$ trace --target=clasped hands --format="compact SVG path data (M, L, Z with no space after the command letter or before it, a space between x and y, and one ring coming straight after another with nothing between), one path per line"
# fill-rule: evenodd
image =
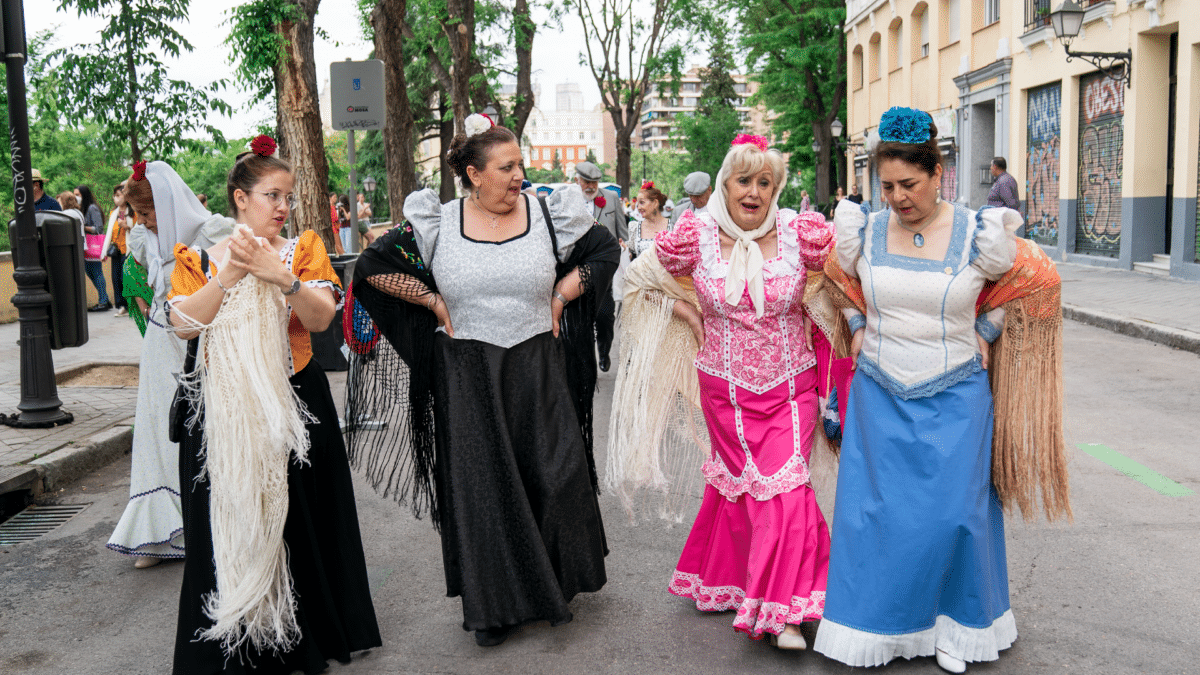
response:
M227 267L231 271L222 274L220 280L226 288L230 288L248 274L286 290L291 286L294 277L279 258L279 253L266 239L254 236L248 228L238 227L229 238L228 249L229 258Z

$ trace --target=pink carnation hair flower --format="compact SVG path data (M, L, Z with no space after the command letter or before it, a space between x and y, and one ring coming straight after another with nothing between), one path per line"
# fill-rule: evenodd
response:
M646 190L654 188L654 182L652 181L647 181L642 184L642 185L640 189L642 190Z
M768 140L764 136L745 134L737 134L731 144L733 146L744 144L750 144L758 147L761 151L766 152L769 146Z
M135 163L132 168L133 169L132 178L133 181L140 181L145 179L145 174L147 163L144 159Z
M273 156L277 148L275 140L267 135L263 134L254 138L251 142L250 146L252 152L262 157L269 157Z

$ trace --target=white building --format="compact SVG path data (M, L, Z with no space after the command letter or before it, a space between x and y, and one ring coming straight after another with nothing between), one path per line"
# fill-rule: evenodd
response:
M556 152L566 174L571 177L575 164L586 159L588 151L593 152L598 164L609 163L615 159L607 157L604 139L603 108L598 105L590 110L585 109L582 92L578 84L569 82L556 85L555 109L550 112L542 95L540 85L535 85L535 106L526 123L522 144L525 154L526 166L547 169L551 168Z

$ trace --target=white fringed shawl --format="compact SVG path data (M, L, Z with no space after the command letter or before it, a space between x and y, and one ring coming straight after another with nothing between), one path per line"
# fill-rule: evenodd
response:
M227 657L247 643L260 651L288 651L301 637L283 533L288 510L287 468L290 457L306 463L309 444L305 423L313 419L292 388L285 365L290 347L286 330L289 313L279 289L249 274L228 290L212 323L202 328L193 401L202 405L204 413L204 462L201 475L207 475L210 485L210 516L217 589L204 600L205 614L215 623L198 638L220 642Z
M704 488L701 467L712 453L706 425L700 406L698 377L694 361L699 347L688 324L672 315L673 303L685 300L700 308L694 290L684 287L663 268L653 248L640 255L627 269L621 317L620 355L610 417L606 486L616 492L633 523L638 492L643 490L660 495L659 516L681 522L686 511L699 504ZM809 461L812 484L827 519L831 519L838 461L819 424L813 435L814 448ZM804 302L819 328L827 335L834 311L819 291L820 284L811 283Z

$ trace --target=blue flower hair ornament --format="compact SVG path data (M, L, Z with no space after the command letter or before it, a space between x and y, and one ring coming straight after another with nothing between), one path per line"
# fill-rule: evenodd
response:
M921 144L926 142L931 138L930 127L932 120L931 116L924 111L903 107L892 107L883 114L878 129L879 137L881 141L911 144Z

